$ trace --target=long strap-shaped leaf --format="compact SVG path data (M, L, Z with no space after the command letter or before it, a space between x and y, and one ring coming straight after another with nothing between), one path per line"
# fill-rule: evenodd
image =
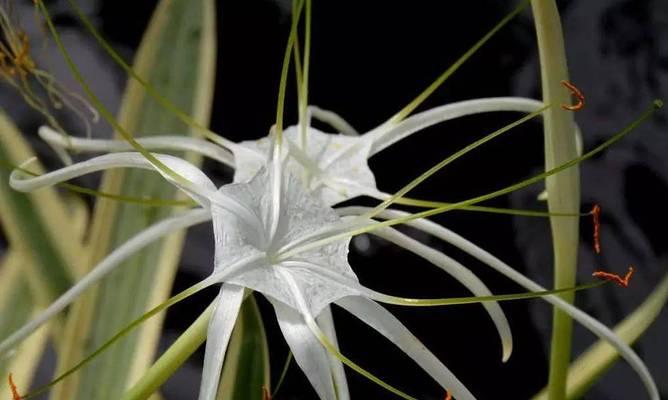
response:
M261 399L262 387L269 389L269 355L266 335L259 310L254 298L250 295L243 303L228 349L219 387L217 399L221 400L228 399Z
M33 314L65 290L71 283L73 278L81 273L82 240L87 218L85 206L74 198L70 198L68 203L52 188L29 194L19 193L9 188L9 175L12 167L35 155L18 130L4 113L0 113L0 221L11 246L0 269L0 339L7 336L30 319ZM11 357L0 359L0 377L12 373L19 387L28 387L50 330L46 327L32 338L19 346ZM43 172L38 164L33 164L34 172ZM62 321L53 321L58 326Z
M179 107L191 113L199 123L207 125L210 113L215 65L215 37L214 4L213 0L164 0L159 3L137 54L134 65L136 72ZM169 295L182 246L184 237L181 232L149 247L129 260L99 286L75 305L67 330L69 342L67 356L60 360L59 369L65 369L131 320ZM51 396L56 399L117 399L148 367L153 359L161 328L161 319L156 319L118 344L115 350L96 359L94 365L58 387ZM151 209L99 199L96 206L90 244L91 250L90 266L133 234L170 214L170 209ZM119 124L137 137L168 132L191 132L188 127L150 98L138 82L129 80L119 117ZM173 198L177 195L173 187L158 176L139 171L111 171L104 176L101 190L122 195ZM191 161L197 162L197 158L186 156Z
M29 320L38 307L39 301L32 294L37 291L31 287L30 273L26 272L25 267L30 263L30 259L26 254L14 250L7 253L0 267L0 280L2 287L0 294L0 337L6 337ZM49 326L44 326L38 332L16 348L14 356L6 359L0 359L0 376L5 377L9 374L13 374L16 383L19 388L25 388L29 387L33 374L41 356L48 337Z
M33 152L18 130L4 113L0 113L0 215L5 233L11 245L18 250L24 249L31 258L35 267L35 274L45 295L42 301L48 301L68 288L74 277L81 274L80 262L81 252L80 236L73 232L70 217L71 206L69 208L54 189L41 190L30 194L19 193L9 187L9 177L12 167L34 156ZM33 172L42 173L43 171L39 165L33 165Z

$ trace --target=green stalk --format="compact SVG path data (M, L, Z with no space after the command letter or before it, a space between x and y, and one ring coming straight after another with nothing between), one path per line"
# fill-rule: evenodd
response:
M191 355L202 345L206 339L210 319L213 309L213 305L210 305L196 320L169 348L129 390L123 395L122 400L132 400L145 399L157 391L158 389L187 359Z
M213 0L161 0L155 11L134 62L135 73L145 77L167 99L205 126L209 118L215 66L215 21ZM57 371L64 371L107 340L108 336L169 295L182 247L184 232L179 232L149 246L128 259L115 271L73 304L64 336L68 338ZM162 322L160 317L144 325L137 331L123 339L114 350L95 358L92 367L78 372L54 388L51 399L117 400L147 370L153 361ZM91 249L85 265L92 267L111 250L151 224L170 215L171 209L138 207L105 199L98 199L88 237ZM145 136L157 132L176 132L186 135L195 131L153 99L140 82L130 79L126 89L117 124L132 132L141 133ZM175 188L161 177L144 171L116 171L106 171L100 191L124 196L182 200ZM195 164L200 161L192 154L179 154Z
M562 87L560 81L568 79L567 65L560 18L555 0L531 0L538 42L541 70L543 99L546 104L570 104L570 93ZM577 157L575 130L572 112L563 110L555 106L544 112L545 152L545 169L549 170L561 164ZM550 218L554 255L554 288L570 287L575 285L579 232L577 219ZM572 330L572 319L564 313L555 309L553 317L548 394L549 400L560 400L566 398L567 374L571 352ZM578 213L580 197L579 188L579 169L575 166L546 179L548 198L548 210L552 213ZM574 293L566 293L560 296L565 300L572 303L574 299Z

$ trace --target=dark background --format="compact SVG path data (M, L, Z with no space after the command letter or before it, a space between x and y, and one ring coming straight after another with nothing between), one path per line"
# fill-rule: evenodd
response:
M463 2L439 1L314 1L310 103L338 112L362 133L381 123L413 98L511 9L516 3L480 0ZM624 271L630 263L639 267L632 285L627 291L611 285L578 296L578 304L611 326L638 305L666 271L665 225L668 220L667 112L662 112L608 152L582 166L582 209L587 212L595 202L603 205L603 256L593 257L590 219L581 220L580 280L587 283L594 268ZM592 147L632 121L654 98L665 96L668 79L668 4L664 1L561 1L572 79L587 96L587 107L575 117L583 130L586 149ZM526 399L546 385L550 308L539 300L503 303L514 333L515 351L509 362L503 365L498 337L488 316L479 305L425 309L388 307L480 398ZM265 136L274 119L281 62L289 27L288 1L247 0L218 3L218 70L211 128L236 142ZM541 98L533 21L527 11L515 19L438 90L421 109L463 99L513 95ZM460 200L503 187L540 171L543 160L540 121L523 126L448 167L412 193L417 197L447 201ZM455 212L434 218L547 286L551 281L551 248L548 222L544 219ZM474 140L516 119L518 115L502 113L471 117L445 123L397 144L369 161L381 190L393 192L435 163ZM392 245L370 237L370 248L361 252L358 239L352 243L350 262L363 284L383 292L416 297L437 297L469 295L461 286L435 268ZM406 356L373 331L334 307L338 335L344 354L392 384L421 399L442 399L442 390ZM104 34L129 59L139 42L155 1L82 1ZM126 78L94 44L60 1L50 2L84 69L110 106L116 105ZM191 231L174 292L201 280L210 270L212 261L211 230L206 225ZM666 398L668 391L668 348L662 339L668 332L665 312L636 348L648 363ZM643 388L629 366L620 363L587 395L588 399L644 399ZM518 292L522 289L468 256L416 233L419 237L469 266L496 293ZM166 400L191 399L199 385L200 351L163 389ZM164 348L190 324L192 315L207 305L212 298L201 296L174 307L167 315ZM278 378L287 350L267 301L257 296L264 314L272 357L272 379ZM293 364L277 399L310 399L316 396L302 372ZM488 205L539 209L545 206L534 199L542 187L537 186L493 201ZM353 398L393 398L389 394L348 369L347 374ZM42 123L19 106L2 102L15 109L23 128L31 129ZM208 162L205 169L222 183L230 180L231 171ZM593 336L578 328L575 346L579 352L593 341ZM292 86L288 99L288 122L295 123L296 103ZM55 53L51 60L66 81L67 76ZM104 128L95 135L108 135Z

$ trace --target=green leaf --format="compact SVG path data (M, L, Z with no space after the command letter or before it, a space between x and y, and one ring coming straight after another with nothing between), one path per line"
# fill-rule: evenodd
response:
M221 378L217 400L235 400L262 399L262 388L266 387L270 391L269 351L264 327L257 304L253 296L248 296L242 305L241 311L234 329L228 349Z
M137 73L181 109L192 114L195 120L204 125L208 124L211 105L215 65L215 49L214 2L210 0L162 0L156 9L135 60L134 67ZM67 369L93 350L129 322L169 296L183 243L184 233L180 232L136 254L73 306L72 317L68 320L66 356L59 359L59 370ZM95 359L91 366L56 387L52 395L56 399L116 399L144 373L153 360L162 324L162 318L156 318L114 346L113 350ZM91 235L91 256L86 266L92 267L110 251L144 228L169 215L173 210L165 208L149 208L98 198ZM154 134L174 133L191 134L191 129L150 97L139 82L131 80L127 86L119 117L119 124L139 137ZM133 171L110 171L104 175L101 191L128 196L170 199L182 197L155 172ZM199 162L196 157L185 155L190 161Z
M9 242L9 248L0 272L0 339L6 338L25 323L38 311L70 286L74 277L81 273L81 260L84 250L81 244L88 217L85 205L76 198L69 198L67 202L53 189L45 189L29 194L19 193L9 187L9 177L12 167L34 156L33 152L16 127L4 113L0 112L0 197L0 217L5 234ZM44 327L19 346L12 357L0 360L0 377L12 372L19 387L27 388L31 381L33 372L39 360L48 336L49 327ZM41 167L35 162L32 167L35 172L43 172ZM62 323L58 319L55 323L58 327Z
M17 129L5 114L0 112L0 197L0 215L10 246L25 253L32 261L31 265L35 267L34 276L39 282L39 286L43 291L41 302L51 300L68 288L71 284L74 276L81 272L76 261L81 255L80 235L71 232L70 209L54 189L45 189L29 194L20 193L9 188L9 176L13 167L34 156L32 151ZM34 163L33 172L41 173L44 169Z
M38 308L36 300L33 295L34 291L30 286L28 277L24 268L30 261L26 254L15 251L9 251L0 269L0 281L3 289L0 293L0 339L8 336L27 322ZM6 377L9 373L13 374L15 382L19 388L28 388L30 384L48 337L49 326L44 326L17 347L15 355L7 359L0 359L0 377Z

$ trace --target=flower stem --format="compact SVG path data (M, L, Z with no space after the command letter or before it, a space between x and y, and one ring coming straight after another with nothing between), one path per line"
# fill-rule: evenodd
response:
M560 82L568 79L565 49L559 13L555 0L532 0L532 5L538 42L542 80L543 102L550 104L570 104L570 93L562 87ZM577 156L574 120L572 112L563 110L555 106L544 112L545 152L545 164L547 171ZM550 218L554 255L554 288L570 287L575 285L579 228L577 219ZM560 400L565 398L567 371L571 353L572 321L568 315L555 309L553 317L548 394L550 400ZM548 208L550 213L578 213L580 197L578 166L575 166L547 178ZM565 293L560 296L571 304L574 299L574 293Z
M209 322L213 308L211 304L196 320L153 365L123 396L121 400L131 400L146 399L158 389L187 359L191 355L197 350L206 339Z

